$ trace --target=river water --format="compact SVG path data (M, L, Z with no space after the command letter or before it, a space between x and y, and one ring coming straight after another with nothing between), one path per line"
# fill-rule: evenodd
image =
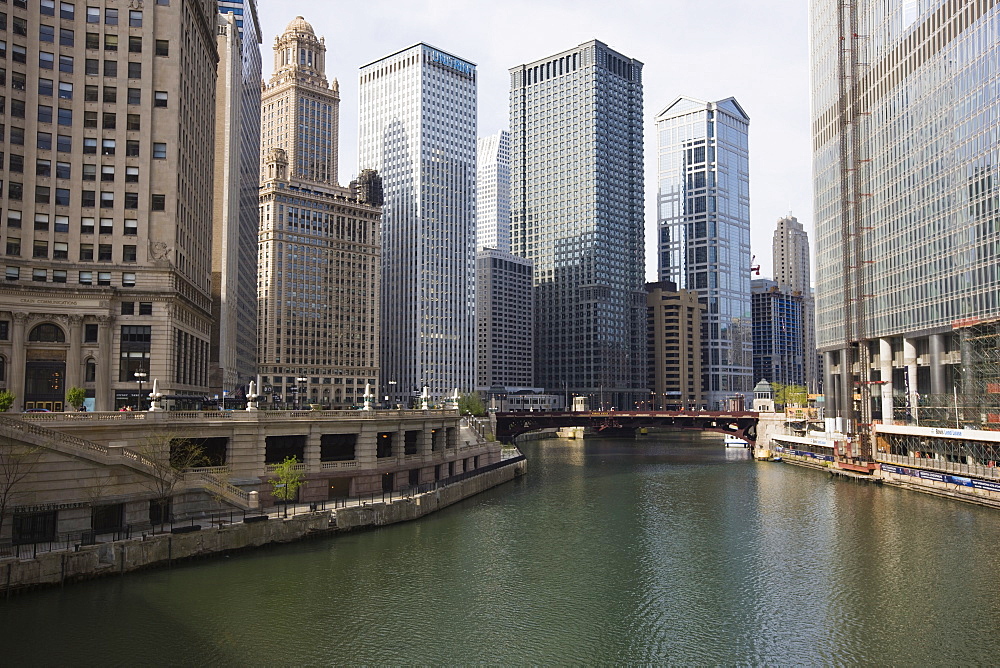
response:
M743 450L725 449L718 435L682 434L635 440L549 440L524 444L530 475L415 522L35 592L0 601L0 660L5 665L172 665L625 664L994 664L1000 661L1000 512L895 488L856 483L785 464L752 462Z

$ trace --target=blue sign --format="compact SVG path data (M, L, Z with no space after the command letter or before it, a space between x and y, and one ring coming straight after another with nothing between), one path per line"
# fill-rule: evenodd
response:
M437 63L443 66L468 76L472 76L474 70L474 66L462 60L436 50L430 50L429 53L431 62Z

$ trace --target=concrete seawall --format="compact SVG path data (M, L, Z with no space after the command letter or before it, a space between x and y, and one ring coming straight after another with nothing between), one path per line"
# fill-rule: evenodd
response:
M527 462L522 459L430 492L388 503L379 503L306 513L283 519L226 525L186 533L149 536L41 554L32 559L0 559L0 591L7 595L14 591L45 585L54 585L170 564L176 561L257 547L268 544L293 542L308 537L414 520L521 476L527 472Z

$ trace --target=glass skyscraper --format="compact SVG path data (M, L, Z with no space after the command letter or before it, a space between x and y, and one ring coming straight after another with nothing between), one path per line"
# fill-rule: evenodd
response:
M702 317L703 391L710 410L742 410L753 388L750 280L750 243L748 146L749 118L733 97L712 103L681 96L656 116L658 159L658 279L675 283L679 289L695 290L706 309Z
M957 378L975 365L961 345L962 330L1000 316L1000 185L998 181L1000 114L997 73L1000 56L1000 9L996 0L851 0L814 0L811 4L814 174L815 178L817 342L824 355L824 382L828 414L855 417L863 424L871 419L919 419L927 406L960 404L981 392ZM989 392L990 382L978 389Z
M487 248L510 252L510 193L511 173L510 132L501 129L498 133L478 139L477 191L476 246L477 252Z
M360 72L359 166L378 170L383 179L385 199L382 224L382 273L381 386L393 403L411 404L414 394L426 385L433 399L475 389L475 239L477 124L477 80L475 64L428 45L420 43L363 66Z
M591 408L633 408L637 402L647 400L644 267L643 262L643 140L642 64L594 40L555 55L511 69L512 208L512 253L533 260L536 312L535 383L549 391L589 397Z

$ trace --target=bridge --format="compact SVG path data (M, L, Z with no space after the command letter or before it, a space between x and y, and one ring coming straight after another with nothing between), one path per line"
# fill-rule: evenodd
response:
M591 411L569 412L539 412L517 411L493 414L497 440L510 444L517 435L538 430L565 427L588 427L598 432L611 429L663 428L717 432L741 438L754 445L757 435L758 412L672 411Z

